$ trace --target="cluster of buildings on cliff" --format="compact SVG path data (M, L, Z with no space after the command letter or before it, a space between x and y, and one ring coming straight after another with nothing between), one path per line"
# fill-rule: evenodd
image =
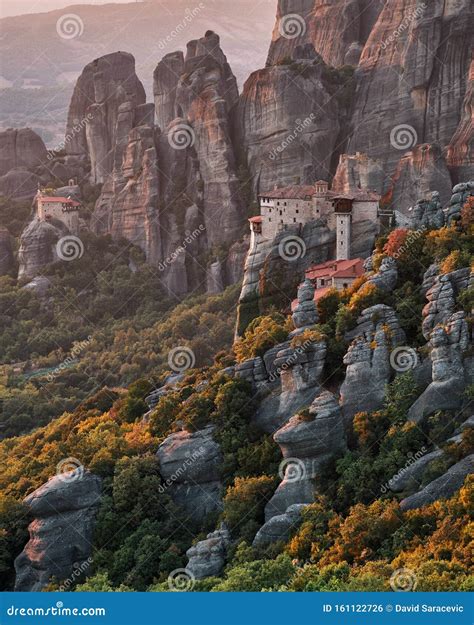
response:
M287 230L295 231L295 227L302 227L310 221L324 218L329 228L336 232L336 247L335 260L310 267L305 274L313 283L316 289L316 298L320 297L330 288L347 288L358 277L364 273L363 260L359 258L351 259L351 244L353 224L365 221L377 224L380 213L380 195L370 190L355 189L349 193L340 193L330 190L327 181L319 180L313 185L295 185L276 189L259 195L260 215L249 219L253 240L273 240L278 234Z
M69 231L73 233L79 231L79 219L81 204L71 197L65 197L61 195L53 195L39 189L34 199L33 204L36 216L41 221L50 222L55 220L63 223ZM70 187L74 182L70 181Z

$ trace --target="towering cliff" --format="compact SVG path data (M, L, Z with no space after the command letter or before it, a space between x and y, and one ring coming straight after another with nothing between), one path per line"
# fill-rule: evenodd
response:
M333 69L349 64L355 68L354 80L348 91L350 110L337 110L336 98L332 97L328 106L319 92L310 92L311 105L306 109L317 113L323 106L328 122L334 114L341 129L335 146L326 136L325 156L331 161L317 160L326 169L325 178L336 175L336 180L367 179L373 189L384 195L384 202L404 212L413 204L413 194L422 195L428 188L438 188L443 202L449 200L449 187L460 180L472 178L473 172L472 72L473 10L471 1L438 0L428 3L412 0L369 2L362 0L339 0L329 3L318 0L280 1L266 68L259 79L267 78L266 93L271 94L278 82L279 68L292 63L295 68L307 57L307 46L313 47ZM289 176L299 170L305 177L307 157L302 148L299 154L295 146L303 147L304 139L296 141L287 155L292 165L282 164ZM276 122L267 123L264 142L280 130L278 117L291 116L291 98L283 98ZM257 153L262 139L255 134L251 124L246 122L252 152ZM257 167L250 156L249 165L256 188L261 177L261 163ZM242 98L253 92L250 80ZM295 80L296 89L290 89L294 100L299 90Z
M311 45L294 49L292 58L285 63L265 68L253 73L245 84L236 113L237 120L238 144L244 159L252 175L254 193L258 193L297 182L310 185L320 178L327 180L341 125L342 108L337 92L343 90L343 85L337 83L324 62Z
M242 235L245 215L231 135L231 113L238 100L238 92L236 80L221 48L219 36L209 30L203 38L189 42L185 58L181 53L168 54L159 64L154 73L154 86L156 113L163 135L160 142L160 153L163 164L162 177L165 196L190 206L194 203L200 208L209 246L233 243Z
M267 61L267 65L274 65L291 55L296 47L304 43L311 43L328 64L337 67L347 64L352 65L357 64L363 47L384 4L384 0L336 0L329 3L324 0L278 0L277 17Z
M119 138L118 134L119 130L118 120L120 106L129 102L134 108L146 102L145 91L135 72L135 60L132 55L124 52L116 52L94 60L85 67L76 84L69 109L66 133L65 149L69 157L90 162L90 180L95 183L103 183L114 167L114 149Z

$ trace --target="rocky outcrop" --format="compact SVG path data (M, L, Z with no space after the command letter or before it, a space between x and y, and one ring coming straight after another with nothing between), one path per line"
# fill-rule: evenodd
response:
M460 183L453 188L453 193L447 211L447 223L448 225L459 220L461 215L461 212L469 197L474 196L474 179L468 182ZM472 171L469 173L472 175Z
M445 326L438 324L431 334L429 345L431 350L430 357L432 364L432 382L411 407L408 413L408 418L415 422L419 422L426 416L440 410L458 410L463 403L463 394L469 372L464 362L464 357L471 343L470 333L466 318L466 312L457 312L450 316Z
M339 405L335 397L329 392L323 392L314 401L309 409L309 417L293 416L289 422L275 433L274 440L280 446L284 459L280 468L284 472L283 479L272 498L268 503L265 509L265 518L266 522L276 516L284 514L292 504L307 504L314 501L314 479L320 471L323 464L333 454L345 448L345 438L343 421Z
M468 287L470 282L471 272L470 268L465 268L446 274L439 275L434 273L436 269L432 268L433 275L425 275L423 286L428 286L432 283L426 293L427 303L423 310L423 318L422 329L424 337L429 340L432 332L438 324L445 324L456 309L456 299L460 292Z
M283 541L287 541L293 532L297 530L302 521L302 512L306 504L295 504L288 507L285 513L274 516L267 521L257 533L253 542L253 547L264 547L275 542Z
M219 529L207 535L207 538L193 546L186 552L188 559L188 563L185 569L196 579L203 579L207 577L215 577L221 574L224 567L226 557L227 549L231 541L230 533L224 524Z
M420 508L441 499L447 499L453 496L462 486L466 477L470 474L474 472L474 455L470 455L454 465L442 476L433 481L420 491L402 500L400 504L401 509L405 511Z
M15 129L10 128L0 133L0 176L3 176L12 170L20 169L34 170L47 162L47 151L43 141L39 135L29 128Z
M10 234L7 229L0 226L0 276L5 275L10 272L13 267L14 260Z
M398 268L395 259L389 257L383 259L379 270L368 278L367 282L374 285L378 290L389 292L393 290L396 285L398 278Z
M117 240L123 238L132 242L143 250L149 263L156 267L163 258L158 215L159 188L158 181L157 158L153 126L145 123L134 127L137 111L133 109L131 103L125 103L119 107L117 122L114 171L108 176L96 205L91 225L94 231L101 234L110 234ZM140 122L152 121L153 109L148 110L149 119Z
M344 65L357 65L363 47L384 4L384 0L377 0L370 2L366 0L339 0L329 3L322 0L278 0L277 17L267 62L268 65L274 65L291 56L297 46L310 42L328 64L336 67Z
M387 384L392 378L394 374L391 364L391 354L393 349L405 343L405 335L392 308L384 305L377 305L363 311L357 322L357 327L346 335L346 339L352 342L344 358L344 362L347 366L345 378L340 390L342 409L346 426L349 428L356 413L367 411L373 412L381 408L385 398Z
M308 327L317 324L319 318L317 308L314 299L315 290L310 280L306 279L298 288L297 297L298 303L294 310L292 317L294 325L297 331L301 331Z
M422 230L429 229L429 230L442 228L445 224L445 214L443 209L439 192L436 191L431 193L431 199L426 199L418 200L413 212L413 228Z
M103 183L114 168L115 157L114 152L120 134L119 114L121 106L127 103L134 109L146 101L145 91L135 72L135 58L126 52L116 52L94 60L85 67L76 84L69 109L66 133L65 149L69 157L77 160L90 162L90 180L94 183Z
M157 453L162 477L164 482L163 487L170 495L176 504L182 507L189 516L195 520L202 521L211 513L220 509L222 504L222 485L220 479L220 469L222 462L222 456L219 445L213 438L213 426L193 433L182 431L169 435L158 449Z
M23 551L15 560L16 578L15 591L41 591L53 578L60 582L70 578L74 570L83 570L87 568L92 551L92 542L95 519L101 498L101 478L84 471L80 468L73 472L55 476L25 499L25 503L34 517L33 521L29 526L30 539ZM77 574L72 578L77 581Z
M199 207L206 230L209 245L231 244L242 235L244 224L244 209L237 173L237 166L231 136L231 112L238 100L237 83L220 45L219 35L209 30L203 38L188 43L186 56L183 60L179 53L165 56L155 71L155 103L157 107L157 118L163 125L163 136L160 145L160 155L164 163L163 180L165 195L181 199L181 203L194 203ZM181 70L177 84L172 74L177 70ZM177 173L173 176L168 173L173 171Z
M441 449L437 449L429 453L426 453L398 472L387 484L387 490L389 489L394 492L397 493L411 489L412 490L420 487L424 473L431 464L442 457L443 457L444 453Z
M268 378L261 384L260 391L263 398L253 418L254 425L267 433L273 433L286 423L290 417L303 408L309 405L320 394L321 388L320 384L324 368L327 351L327 345L323 337L319 340L308 340L297 346L293 346L288 342L277 346L265 354L263 358Z
M336 92L342 90L342 85L335 85L327 75L328 68L312 47L296 52L292 60L285 64L268 67L253 73L246 82L236 111L237 123L237 141L252 178L252 183L255 194L271 190L276 185L280 187L293 184L297 181L302 184L312 184L319 179L326 179L330 170L333 150L336 146L340 126L338 101Z
M19 266L18 278L34 278L41 270L41 268L57 260L56 245L59 239L68 233L62 222L56 220L49 222L41 221L36 218L25 228L20 239L20 246L18 254Z
M237 334L242 335L249 322L272 306L283 309L291 305L290 294L295 292L307 268L312 264L326 262L331 256L335 246L335 233L329 229L324 219L307 222L303 227L289 228L280 234L272 241L265 240L259 236L253 239L245 263L244 276L238 310ZM295 252L293 256L288 257L287 253Z

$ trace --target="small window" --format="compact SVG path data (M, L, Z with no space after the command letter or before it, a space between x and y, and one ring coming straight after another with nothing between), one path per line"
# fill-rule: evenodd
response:
M296 214L299 214L299 209L296 209Z
M273 221L271 220L273 219L269 218L269 222Z
M343 288L346 289L347 289L349 285L347 284L349 283L343 283Z
M296 218L293 218L293 222L296 223Z
M280 216L282 216L283 212L282 210L278 211L280 212Z

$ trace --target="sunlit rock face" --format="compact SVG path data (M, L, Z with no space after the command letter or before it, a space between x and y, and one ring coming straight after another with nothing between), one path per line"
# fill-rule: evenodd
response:
M115 148L119 140L120 128L118 121L121 106L128 102L133 109L146 102L145 91L135 72L135 59L131 54L124 52L116 52L96 59L85 67L76 84L69 108L65 147L67 155L90 163L90 180L95 183L103 183L108 175L114 170Z
M34 518L29 527L30 539L23 551L15 560L16 577L15 591L41 591L53 578L60 582L70 579L77 581L81 575L77 571L85 573L88 567L92 550L93 533L96 516L101 499L101 478L84 471L80 468L73 472L57 475L26 498L24 503L29 509Z

